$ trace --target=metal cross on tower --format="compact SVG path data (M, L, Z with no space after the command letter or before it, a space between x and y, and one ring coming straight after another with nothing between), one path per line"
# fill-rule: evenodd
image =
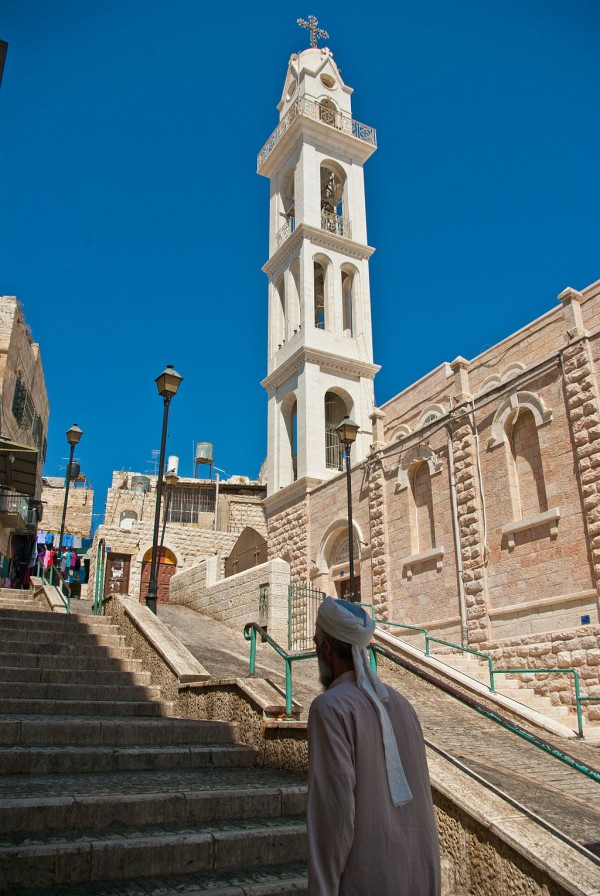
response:
M301 19L297 19L297 24L310 30L310 44L312 48L317 48L317 38L320 37L324 39L329 38L329 34L325 31L317 27L319 21L313 16L308 16L308 22Z

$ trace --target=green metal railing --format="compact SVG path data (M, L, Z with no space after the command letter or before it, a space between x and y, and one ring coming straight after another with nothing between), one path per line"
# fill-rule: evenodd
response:
M103 593L106 556L105 539L100 537L97 547L94 583L94 592L93 615L102 615L103 601Z
M555 757L565 764L590 778L600 784L600 772L554 746L544 741L531 732L501 716L497 713L454 689L444 685L443 688L451 693L480 714L500 725L507 730L513 733L545 752ZM412 664L402 661L387 649L375 644L374 652L379 653L389 660L402 667L420 674ZM427 675L426 680L433 680ZM535 670L540 672L545 670Z
M490 681L489 689L492 694L496 693L495 680L495 675L518 674L544 674L548 673L561 674L572 674L574 678L574 691L578 736L584 739L582 710L581 703L586 702L600 702L600 697L582 697L580 693L579 674L575 668L566 668L534 669L530 668L510 669L494 669L491 657L487 654L477 651L443 640L432 637L425 628L390 621L373 617L378 624L421 632L425 635L425 655L430 658L430 643L437 643L478 657L487 661ZM371 664L376 670L376 657L373 663L374 652L371 658Z
M256 661L256 649L257 633L263 643L268 643L285 662L285 679L286 717L292 718L293 699L292 694L292 663L300 660L316 658L316 651L290 654L268 635L267 631L256 623L252 622L246 624L244 628L244 638L250 641L249 677L253 677L255 673Z
M56 566L52 565L46 568L42 567L38 560L36 564L36 574L45 584L56 587L57 592L65 608L67 613L71 613L70 601L71 591L70 587L62 575L61 571Z
M574 685L578 732L580 738L584 738L581 704L582 699L587 699L580 696L579 681L579 674L577 670L573 668L560 668L538 669L522 668L518 669L494 670L491 672L492 678L490 689L493 694L495 691L495 676L501 674L545 674L556 673L573 674L574 678Z

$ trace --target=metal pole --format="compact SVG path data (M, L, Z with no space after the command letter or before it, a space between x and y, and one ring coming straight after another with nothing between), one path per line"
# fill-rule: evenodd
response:
M169 510L171 498L173 487L169 486L167 491L167 495L165 507L163 517L163 523L160 543L159 558L162 556L162 551L164 544L164 539L166 526Z
M62 514L61 527L59 541L59 559L62 559L63 541L65 526L67 506L70 484L73 458L74 456L75 444L70 444L70 454L67 472L67 477L65 487L65 495Z
M346 458L347 498L348 508L348 535L349 557L350 576L349 585L349 601L355 602L354 556L353 541L352 506L351 482L350 463L350 443L345 443L344 447Z
M166 441L170 396L165 396L164 401L164 406L160 453L158 475L156 489L156 500L151 565L149 585L145 600L148 607L156 616L157 612L157 586L158 541L160 522L160 512L162 493L163 473Z

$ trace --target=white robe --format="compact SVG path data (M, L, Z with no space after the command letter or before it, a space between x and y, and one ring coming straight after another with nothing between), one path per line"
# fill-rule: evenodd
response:
M311 705L308 724L309 762L309 784L308 807L309 896L440 896L439 848L422 732L416 713L404 696L388 687L389 701L384 704L392 723L401 759L413 799L402 807L394 808L390 798L380 726L375 707L357 685L354 672L347 672L337 678L327 691L317 697Z

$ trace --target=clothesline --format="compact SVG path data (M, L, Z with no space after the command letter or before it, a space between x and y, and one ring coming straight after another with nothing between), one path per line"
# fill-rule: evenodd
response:
M60 548L60 533L51 531L40 530L37 534L37 544L40 545L52 546L56 548ZM63 548L71 548L80 549L82 546L82 536L64 532L62 544Z

